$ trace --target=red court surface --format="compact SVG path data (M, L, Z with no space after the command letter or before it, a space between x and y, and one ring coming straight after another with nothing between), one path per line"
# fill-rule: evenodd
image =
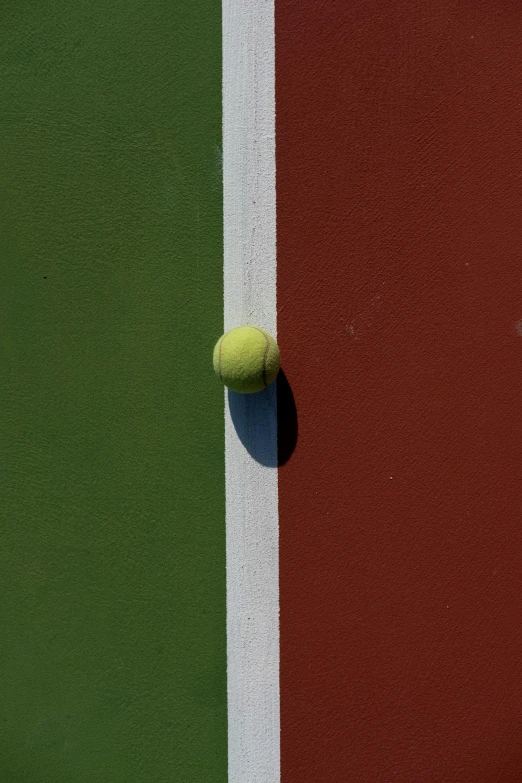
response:
M522 5L514 0L325 0L321 2L276 1L278 336L299 416L299 440L293 457L280 469L282 781L286 783L518 783L522 780L522 124Z

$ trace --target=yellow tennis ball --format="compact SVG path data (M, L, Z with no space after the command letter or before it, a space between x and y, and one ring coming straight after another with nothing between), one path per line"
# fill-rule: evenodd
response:
M248 325L234 328L224 334L218 341L214 349L213 362L215 372L225 385L234 391L242 393L253 393L262 390L275 380L280 366L280 353L276 342L269 333L262 329Z

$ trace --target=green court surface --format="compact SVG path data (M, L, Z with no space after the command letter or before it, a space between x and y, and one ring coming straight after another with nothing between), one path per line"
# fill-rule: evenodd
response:
M0 451L0 574L0 780L5 783L219 783L226 781L226 686L223 392L211 369L212 346L222 329L221 4L215 0L15 0L8 0L0 10Z

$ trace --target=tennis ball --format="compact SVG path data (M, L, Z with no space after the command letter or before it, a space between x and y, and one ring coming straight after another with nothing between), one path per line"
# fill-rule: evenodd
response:
M234 391L242 393L254 393L263 389L275 380L280 366L280 355L278 345L268 332L257 327L248 325L234 328L224 334L218 341L214 349L213 362L215 372L225 385Z

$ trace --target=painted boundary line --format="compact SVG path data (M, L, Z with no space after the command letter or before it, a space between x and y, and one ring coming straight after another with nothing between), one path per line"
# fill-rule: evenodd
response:
M228 760L229 783L279 783L280 777L278 502L276 384L255 395L225 395L227 558ZM276 336L275 64L274 0L223 0L223 162L224 190L224 330L249 323L263 327ZM229 406L234 408L234 423Z

